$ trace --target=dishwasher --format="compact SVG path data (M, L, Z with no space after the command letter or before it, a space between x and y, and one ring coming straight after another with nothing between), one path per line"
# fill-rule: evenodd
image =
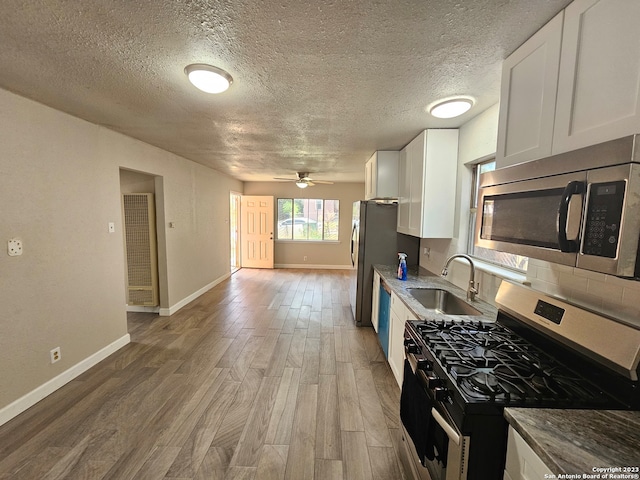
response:
M381 279L380 287L379 304L378 337L386 358L388 358L389 337L390 319L391 295L391 291L387 284Z

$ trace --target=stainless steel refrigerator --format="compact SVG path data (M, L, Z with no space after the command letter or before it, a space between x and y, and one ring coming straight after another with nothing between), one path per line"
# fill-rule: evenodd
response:
M420 238L400 234L396 231L397 221L397 203L379 203L372 201L359 201L353 203L353 211L351 245L351 260L353 268L350 286L350 302L356 325L361 326L371 326L372 291L373 281L373 264L397 265L399 252L407 253L407 263L409 267L417 265L420 245Z

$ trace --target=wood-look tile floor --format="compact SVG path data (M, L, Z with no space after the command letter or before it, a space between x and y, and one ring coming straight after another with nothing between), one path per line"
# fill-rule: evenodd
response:
M169 318L150 314L129 314L130 344L0 428L0 479L288 479L369 479L392 480L406 478L399 457L399 390L372 329L355 327L348 300L348 271L258 270L243 269Z

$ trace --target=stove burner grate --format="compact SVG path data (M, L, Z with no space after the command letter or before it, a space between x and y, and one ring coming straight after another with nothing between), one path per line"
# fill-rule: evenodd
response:
M568 405L597 404L602 401L599 391L583 378L560 364L553 358L501 325L478 322L465 322L457 323L441 322L418 323L414 326L431 352L457 384L461 392L470 400L520 404Z

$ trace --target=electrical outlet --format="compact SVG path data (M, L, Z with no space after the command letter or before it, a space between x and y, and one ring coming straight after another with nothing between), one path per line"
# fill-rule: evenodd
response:
M61 359L61 351L60 347L56 347L50 351L50 356L51 364L53 364L57 362Z
M423 255L427 257L428 259L430 256L430 248L428 247L424 247L423 250Z
M15 238L13 239L8 240L8 255L11 256L17 256L22 255L23 251L22 242L20 239Z

